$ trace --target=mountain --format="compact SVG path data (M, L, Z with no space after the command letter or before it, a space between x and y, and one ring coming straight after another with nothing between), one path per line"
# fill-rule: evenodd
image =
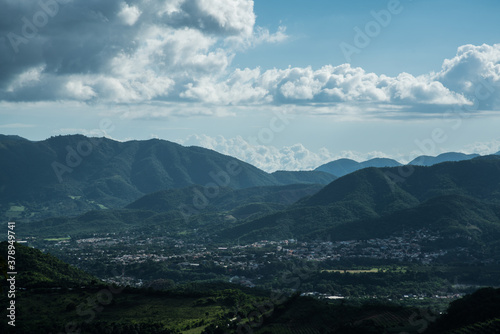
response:
M28 141L28 140L24 138L17 135L6 135L0 134L0 141Z
M80 135L52 137L43 141L33 142L7 136L0 138L0 216L2 220L15 219L33 220L61 215L76 214L94 209L115 208L122 207L146 194L161 190L182 188L192 185L198 185L214 187L229 187L236 189L260 186L282 185L300 182L325 184L333 180L332 176L316 172L284 172L273 175L232 157L199 147L186 147L167 141L154 139L145 141L120 142L105 138L91 138Z
M98 280L91 275L64 262L49 254L44 254L38 249L27 247L21 244L15 243L16 261L16 286L25 288L32 287L64 287L86 285ZM0 242L0 254L7 254L8 246L8 242Z
M469 197L457 195L448 195L430 199L414 207L400 210L393 213L376 218L361 220L338 225L320 232L332 236L337 240L367 239L376 238L385 238L395 233L401 232L403 228L411 231L424 229L435 235L440 235L440 241L427 242L427 247L433 247L438 248L443 246L443 239L454 239L446 246L467 247L478 246L482 247L486 244L495 243L500 239L500 207L486 204Z
M433 323L429 327L424 333L429 334L445 333L456 334L460 333L465 334L475 334L500 333L500 289L488 288L482 288L473 293L451 303L446 313L441 316Z
M80 234L105 233L110 231L119 232L131 229L156 228L168 234L183 233L187 230L198 229L209 232L232 225L239 221L247 221L276 211L283 210L300 199L311 196L321 189L322 185L293 184L295 185L255 187L235 190L227 187L217 189L217 196L211 196L208 188L197 186L192 186L180 189L165 190L146 195L128 205L123 209L95 210L73 217L61 217L49 218L27 224L20 224L17 229L17 234L25 238L33 236L42 237L59 237L69 235L73 237Z
M228 229L221 233L221 237L232 238L241 237L248 240L291 238L323 238L327 236L335 240L358 239L387 236L395 232L401 232L406 224L415 229L426 227L446 234L451 230L467 238L477 239L478 244L497 242L490 236L500 237L500 156L487 156L460 162L451 162L435 165L431 167L411 166L404 177L395 178L400 172L399 168L368 168L349 174L334 181L314 195L296 203L287 209Z
M383 158L375 158L360 163L350 159L340 159L327 163L316 168L315 171L320 171L329 173L338 177L341 177L361 169L371 167L395 167L402 166L402 164L393 159ZM435 157L423 155L412 160L408 165L430 166L444 162L454 162L472 159L481 156L477 154L469 154L450 152L441 154ZM499 151L496 155L500 155Z
M322 187L321 185L294 184L285 186L275 186L257 187L242 189L221 188L219 194L212 199L207 197L208 203L206 206L207 211L224 211L231 210L246 205L254 203L268 203L287 205L293 204L300 199L317 193ZM156 212L166 212L178 210L181 205L192 205L194 197L204 193L203 187L197 186L192 186L187 188L161 191L147 195L128 205L126 209L144 210L148 210Z
M416 158L412 160L409 164L410 165L427 166L431 166L439 163L453 161L460 161L472 159L481 156L477 154L468 154L452 152L444 153L439 155L435 157L423 155Z
M373 167L394 167L401 166L401 164L395 160L384 158L374 158L360 163L350 159L342 159L336 160L320 166L315 169L315 171L320 171L329 173L338 177L342 177L343 176L364 168Z

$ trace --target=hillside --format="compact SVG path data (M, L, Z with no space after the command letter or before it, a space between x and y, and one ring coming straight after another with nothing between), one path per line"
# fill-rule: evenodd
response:
M111 231L120 232L130 229L157 226L162 231L170 233L181 233L187 229L200 228L209 230L213 232L229 224L233 225L238 221L246 221L278 210L282 210L302 198L313 195L321 189L321 185L299 185L254 187L243 189L219 188L217 196L207 197L205 193L206 188L199 186L191 186L186 188L161 191L146 195L130 204L123 209L97 210L90 211L75 217L58 217L17 225L18 234L24 238L32 236L43 237L64 237L68 235L72 236L83 233L103 233Z
M97 279L89 274L74 267L48 254L44 254L40 250L24 246L20 244L15 244L16 258L16 271L19 273L16 276L16 282L17 286L26 288L33 287L67 287L85 285L95 282L96 283ZM8 242L0 242L0 254L7 254Z
M238 207L254 203L271 203L289 205L307 196L311 196L323 188L320 185L295 184L284 186L273 186L257 187L242 189L221 188L218 195L211 199L207 205L207 211L230 210L234 209ZM203 193L204 188L199 186L192 186L183 189L167 190L154 193L147 195L128 205L126 208L140 210L149 210L157 212L166 212L174 210L178 210L181 205L192 205L193 199L196 194Z
M429 167L415 166L410 176L397 182L391 181L398 172L398 168L370 168L361 170L338 179L325 187L316 194L299 202L287 209L223 231L221 235L229 238L242 237L248 240L258 240L262 238L329 238L333 240L342 240L384 237L396 232L401 233L405 227L415 229L430 228L444 235L458 233L465 238L472 238L476 246L487 244L498 243L494 236L499 236L500 226L499 214L500 192L500 158L496 156L489 156L466 161L444 163Z
M430 325L428 330L423 333L430 334L446 333L453 334L479 334L498 333L500 330L500 289L488 288L484 288L477 291L472 294L451 303L446 314L442 315L436 322Z
M229 187L236 189L260 186L282 185L296 183L325 184L331 182L335 177L324 173L312 172L284 172L273 175L232 157L220 154L214 151L198 147L185 147L168 141L153 139L153 140L120 142L105 138L91 138L80 135L52 137L44 141L32 142L18 137L0 136L0 219L5 220L12 219L29 221L62 215L73 215L94 209L117 208L122 207L146 194L162 190L183 188L192 185L209 185Z
M350 159L340 159L329 162L320 166L315 169L317 171L322 171L336 176L341 177L361 169L371 167L375 167L379 168L384 167L395 167L402 166L402 164L395 160L386 158L374 158L360 163ZM434 157L435 156L422 155L415 158L407 164L409 165L424 166L430 166L445 162L454 162L468 160L481 156L478 154L468 154L453 152L447 152Z

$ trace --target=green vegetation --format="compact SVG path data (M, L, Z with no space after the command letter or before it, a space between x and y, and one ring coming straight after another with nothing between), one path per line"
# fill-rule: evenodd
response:
M443 333L463 334L470 333L498 333L500 322L500 289L487 288L478 290L474 293L452 303L445 314L429 327L429 330L425 332L426 334Z
M449 237L458 235L454 244L479 249L492 255L497 254L498 242L500 235L500 156L488 156L465 161L445 163L428 167L412 166L408 177L402 179L397 168L368 168L352 173L332 182L316 194L297 203L284 210L229 228L219 234L226 239L240 238L247 242L270 238L276 240L294 237L303 240L327 239L334 240L366 239L385 237L395 233L402 233L404 229L427 228Z
M84 285L93 283L96 284L98 280L93 276L70 265L48 254L44 254L39 250L21 245L22 244L15 244L16 271L19 273L16 276L16 285L23 288L36 287L67 287L82 284ZM6 256L8 247L8 242L0 242L0 257Z
M10 217L30 221L65 215L69 213L78 214L91 210L122 207L146 194L167 189L179 189L194 185L204 185L212 183L238 189L261 186L284 185L293 183L326 184L334 180L335 176L321 172L283 172L274 176L246 163L210 150L198 147L185 147L168 141L158 140L119 142L104 138L91 138L81 135L54 136L46 140L35 142L4 137L0 138L0 212L0 219L4 220ZM25 207L25 211L9 210L11 206L18 207ZM67 160L72 161L71 166L67 166Z
M339 178L323 172L284 172L266 173L252 166L206 149L182 146L159 140L120 143L111 140L76 136L59 136L40 142L4 139L0 146L0 193L0 214L16 219L15 237L47 252L16 244L19 332L144 333L235 333L251 327L254 333L422 333L484 333L497 331L500 322L498 290L486 289L457 300L483 286L495 286L500 280L500 157L486 157L425 167L406 167L404 176L399 168L365 168ZM54 162L65 161L68 147L75 147L84 141L92 144L92 152L65 174L61 183L52 167ZM99 278L113 283L120 282L129 287L107 286ZM0 254L7 254L7 242L0 244ZM370 163L395 165L391 161L379 160ZM6 272L6 260L1 258L2 274ZM347 161L346 170L360 167ZM229 177L228 168L239 170Z
M351 298L332 301L303 297L298 292L290 296L282 292L243 287L223 282L175 284L166 280L158 281L143 289L119 287L115 285L104 285L91 276L49 255L28 247L16 244L16 255L19 260L16 282L27 289L17 291L16 302L17 313L16 332L29 333L69 332L92 333L197 333L237 333L250 329L257 334L272 333L423 333L485 333L495 331L498 327L500 316L500 289L483 289L452 303L445 314L439 317L438 313L444 305L435 304L432 310L428 309L431 304L395 300L391 303L362 298L354 298L357 289L367 288L367 294L380 293L399 294L398 289L418 294L426 293L426 284L435 284L432 277L445 279L462 270L465 275L491 271L478 268L457 268L452 272L445 272L449 267L430 267L388 266L369 269L351 268L345 273L338 272L334 269L312 272L306 275L293 271L301 279L300 289L307 289L307 285L319 279L330 285L340 284L351 290ZM10 328L2 321L0 331L9 332ZM0 251L5 253L7 242L0 243ZM8 297L1 295L0 304L5 305Z
M60 241L71 240L71 238L69 237L62 237L60 238L48 238L43 240L48 241L57 242Z

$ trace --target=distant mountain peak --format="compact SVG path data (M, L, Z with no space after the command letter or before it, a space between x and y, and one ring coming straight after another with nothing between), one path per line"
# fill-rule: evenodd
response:
M412 160L408 165L431 166L439 163L446 162L452 162L468 160L481 156L478 154L467 154L455 152L447 152L434 157L425 155L420 156Z
M375 158L362 162L357 162L350 159L343 158L325 164L315 169L317 171L321 171L329 173L339 177L343 176L364 168L371 167L394 167L401 166L401 164L395 160L387 158Z

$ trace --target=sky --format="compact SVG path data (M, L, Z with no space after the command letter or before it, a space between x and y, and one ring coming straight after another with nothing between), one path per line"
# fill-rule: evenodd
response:
M186 145L202 146L239 158L265 170L309 170L334 159L349 158L360 161L375 157L390 157L405 163L420 155L435 155L450 151L485 154L500 151L500 2L493 0L474 1L452 0L354 0L348 1L306 0L106 0L0 0L0 133L19 135L31 140L42 140L55 135L78 133L121 140L160 138Z

